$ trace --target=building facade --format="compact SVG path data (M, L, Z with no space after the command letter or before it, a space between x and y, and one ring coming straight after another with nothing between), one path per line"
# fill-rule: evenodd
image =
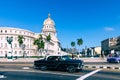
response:
M90 57L96 57L100 56L101 52L101 46L97 46L95 47L88 47L90 48L84 47L86 48L82 50L82 52L83 56Z
M116 51L120 51L120 36L116 37L116 44L112 46L111 45L111 49L115 50Z
M25 55L28 56L36 56L38 55L37 51L37 47L34 45L33 44L34 40L38 38L39 36L39 34L41 34L44 38L50 34L51 38L49 45L48 45L46 41L45 42L44 53L40 53L42 54L46 54L45 51L48 50L48 53L51 54L56 54L60 52L60 45L59 47L60 43L59 40L58 40L55 26L55 22L50 18L50 14L48 14L48 18L44 20L43 25L42 31L41 33L35 33L31 31L18 28L6 27L0 27L0 57L4 57L7 56L9 48L9 45L7 41L7 37L12 37L12 39L13 39L11 44L13 45L11 45L12 51L12 56L23 56L23 54L18 42L18 37L19 35L23 35L24 39L25 38L23 42L25 42L22 44L25 44L24 51Z
M109 38L107 39L106 39L102 41L101 40L102 53L106 55L109 55L107 54L111 53L111 50L115 49L113 50L116 50L117 40L117 38Z

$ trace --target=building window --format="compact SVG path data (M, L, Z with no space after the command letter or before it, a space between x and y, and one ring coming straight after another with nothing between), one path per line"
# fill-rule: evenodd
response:
M29 48L29 44L28 43L27 48Z
M5 43L5 49L7 47L7 43Z
M17 37L13 38L16 40L14 41L17 41Z
M1 47L3 47L3 43L1 43Z
M15 54L17 54L17 51L15 51Z
M19 51L19 55L21 55L21 51Z
M3 39L1 36L1 41Z
M10 30L10 33L12 33L12 30Z
M1 53L2 54L3 54L2 50Z
M7 51L5 51L5 54L7 54Z
M3 32L1 29L1 34Z
M26 53L29 54L29 51Z
M15 47L17 47L17 44L15 42Z
M5 30L5 33L7 33L7 30Z

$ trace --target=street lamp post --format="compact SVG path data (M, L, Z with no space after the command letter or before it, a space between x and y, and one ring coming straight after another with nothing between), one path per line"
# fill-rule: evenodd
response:
M12 45L13 37L12 36L10 37L7 36L6 39L9 45L8 49L9 48L8 50L7 57L7 58L12 60Z

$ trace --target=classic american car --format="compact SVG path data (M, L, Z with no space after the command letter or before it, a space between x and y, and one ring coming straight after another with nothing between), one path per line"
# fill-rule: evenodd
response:
M46 59L39 60L35 60L34 63L34 68L40 69L41 70L54 69L61 70L65 70L71 73L82 70L84 65L84 62L81 60L74 60L70 58L68 58L70 57L66 55L60 56L62 55L51 55L45 58Z

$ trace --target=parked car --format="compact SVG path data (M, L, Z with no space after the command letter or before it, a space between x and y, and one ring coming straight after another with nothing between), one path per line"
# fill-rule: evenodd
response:
M71 73L82 70L84 65L84 62L81 60L75 60L68 58L70 57L66 55L60 56L62 55L51 55L45 58L46 59L38 60L34 61L34 68L36 68L42 70L53 69L62 70L66 70Z
M114 54L110 54L108 58L107 57L107 62L112 63L120 63L120 55L116 53Z

